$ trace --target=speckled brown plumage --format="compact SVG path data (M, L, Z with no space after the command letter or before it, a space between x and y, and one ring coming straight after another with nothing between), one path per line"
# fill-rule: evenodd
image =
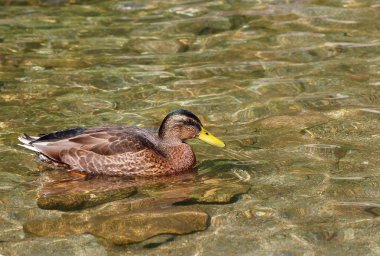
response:
M20 145L39 153L40 159L67 166L72 170L98 175L127 176L155 176L173 174L190 170L194 167L196 161L195 156L190 146L184 140L198 137L202 129L202 125L198 117L186 110L177 110L167 114L158 132L154 133L144 129L119 126L104 126L88 128L75 128L41 135L40 137L31 137L27 135L19 138L24 144Z

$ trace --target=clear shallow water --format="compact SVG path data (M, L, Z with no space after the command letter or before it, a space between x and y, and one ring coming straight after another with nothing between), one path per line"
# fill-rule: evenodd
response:
M66 255L165 255L252 255L340 255L379 255L380 173L379 151L380 133L380 57L380 6L377 1L175 1L162 3L157 1L130 2L112 1L9 1L1 1L0 18L0 213L0 253L7 255L51 254ZM40 172L44 167L34 161L32 154L17 146L17 136L24 132L32 134L76 126L118 124L157 127L168 112L179 107L189 109L198 115L209 130L225 141L228 147L223 150L196 142L192 143L199 162L199 175L184 179L130 185L137 190L122 189L110 194L119 201L107 202L92 198L102 198L105 181L92 181L72 188L84 188L91 192L100 192L100 196L73 198L91 203L69 211L43 210L37 206L50 183L74 178L55 171ZM192 225L197 232L180 236L169 234L156 236L140 243L115 246L115 241L130 241L128 237L112 237L111 233L122 234L130 224L120 217L138 212L157 214L140 223L163 223L177 213L183 223L190 219L200 220ZM114 211L110 219L114 230L94 228L105 222L99 216L110 216L106 209ZM178 232L186 225L171 227ZM204 212L209 216L207 223L203 223Z

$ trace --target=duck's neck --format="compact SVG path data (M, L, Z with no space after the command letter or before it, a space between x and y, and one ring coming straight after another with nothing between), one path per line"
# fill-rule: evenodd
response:
M190 170L191 169L195 166L196 162L196 158L191 146L185 143L179 143L181 144L172 145L168 145L167 147L168 157L172 166L172 168L179 172L182 171Z

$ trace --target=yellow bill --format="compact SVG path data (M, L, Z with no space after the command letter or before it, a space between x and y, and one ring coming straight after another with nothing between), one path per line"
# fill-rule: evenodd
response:
M203 127L198 137L198 139L199 139L211 145L213 145L219 147L225 147L225 143L220 140L214 136L206 130Z

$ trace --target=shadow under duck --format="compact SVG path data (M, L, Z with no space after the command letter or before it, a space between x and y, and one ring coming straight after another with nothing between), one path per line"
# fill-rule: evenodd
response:
M41 160L56 165L60 165L71 170L89 174L119 176L153 176L168 175L187 171L192 169L197 162L191 146L185 143L186 140L196 138L218 147L225 147L224 143L205 130L199 118L189 111L180 109L171 112L165 117L157 133L144 129L120 126L103 126L87 128L74 128L40 135L40 137L33 137L26 134L18 139L23 143L19 145L36 152Z

